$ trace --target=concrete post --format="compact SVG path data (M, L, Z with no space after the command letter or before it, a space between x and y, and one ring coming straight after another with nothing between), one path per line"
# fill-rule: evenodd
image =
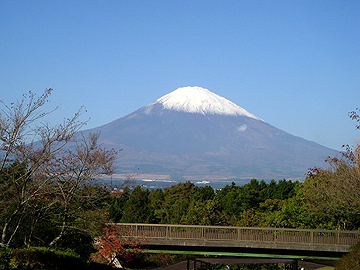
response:
M292 269L294 270L298 270L298 261L296 260L294 260L292 264Z

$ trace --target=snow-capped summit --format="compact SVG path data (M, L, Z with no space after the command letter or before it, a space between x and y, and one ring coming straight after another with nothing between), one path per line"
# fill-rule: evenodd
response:
M164 109L173 110L191 113L211 114L230 115L240 115L245 116L259 120L261 119L248 112L244 109L232 102L204 88L196 86L193 87L190 86L186 87L179 88L169 94L165 95L158 99L153 103L148 106L152 106L155 104L162 104Z

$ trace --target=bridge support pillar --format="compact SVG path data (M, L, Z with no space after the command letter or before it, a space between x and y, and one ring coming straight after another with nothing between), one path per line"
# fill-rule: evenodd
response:
M296 260L294 260L292 264L292 270L298 270L298 261Z

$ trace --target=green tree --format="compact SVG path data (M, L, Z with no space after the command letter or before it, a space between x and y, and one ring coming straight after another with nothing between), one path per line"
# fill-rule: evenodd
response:
M241 207L242 202L240 193L242 189L238 186L236 186L234 182L231 183L233 184L225 186L222 190L217 190L216 195L216 197L219 203L219 207L223 214L226 218L227 222L228 225L233 224L235 224L241 217L242 210Z
M150 192L149 197L149 201L150 213L153 215L149 217L150 224L151 223L164 223L163 221L167 219L164 215L165 212L162 209L165 199L165 195L162 189L155 189Z
M337 225L337 217L332 215L327 215L323 213L317 213L313 211L309 206L306 199L304 194L302 188L299 186L295 196L291 197L291 198L275 202L274 208L279 210L271 212L266 216L266 220L267 226L273 227L288 228L298 228L321 229L335 229Z
M245 211L249 209L256 209L259 207L260 201L261 203L264 199L261 195L263 190L265 189L267 185L264 181L259 182L258 180L254 179L252 179L248 184L244 185L241 189L241 208L244 212Z
M221 214L218 208L218 204L216 200L210 200L212 199L203 201L199 200L200 201L195 200L190 203L187 213L182 217L181 222L182 224L195 225L221 225Z
M214 189L210 186L203 186L195 188L195 190L194 194L193 194L191 199L196 201L201 200L201 201L210 200L214 199L215 195Z
M246 227L266 227L265 216L266 218L266 213L261 211L257 211L253 209L249 209L243 211L241 218L236 224L237 226Z
M130 189L126 186L122 192L118 191L112 192L111 196L112 198L110 203L109 216L110 220L114 222L118 222L122 219L123 215L124 207L126 203L130 197Z
M165 198L164 203L162 208L157 211L157 216L163 217L162 223L175 224L181 224L182 217L186 215L190 204L191 198L196 191L197 187L192 183L188 181L189 182L180 183L165 189Z
M137 186L133 191L130 196L128 200L126 202L123 209L123 215L120 221L126 223L148 223L149 221L149 217L153 215L148 211L150 211L149 204L149 192L147 189L145 190L140 187L142 186Z
M184 224L205 225L223 225L226 220L223 214L220 209L220 204L215 196L215 192L211 186L204 186L200 187L195 187L194 192L191 197L189 206L188 210L182 218L180 222Z
M276 190L272 197L274 199L278 199L282 200L287 199L294 196L295 194L295 186L296 186L298 182L293 182L290 180L284 180L286 179L278 181L278 182L276 186Z

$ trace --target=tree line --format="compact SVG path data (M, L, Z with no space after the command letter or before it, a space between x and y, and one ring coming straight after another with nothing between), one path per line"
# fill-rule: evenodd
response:
M267 182L253 179L248 183L242 186L238 186L233 183L215 191L211 186L203 186L199 187L188 181L164 189L155 189L150 191L137 186L132 190L127 187L120 191L112 192L109 213L110 220L114 222L127 223L183 224L192 225L209 225L230 226L263 227L303 228L314 229L345 229L350 230L359 228L360 222L360 217L354 213L339 213L320 211L315 211L312 206L307 200L305 195L311 185L285 180Z

